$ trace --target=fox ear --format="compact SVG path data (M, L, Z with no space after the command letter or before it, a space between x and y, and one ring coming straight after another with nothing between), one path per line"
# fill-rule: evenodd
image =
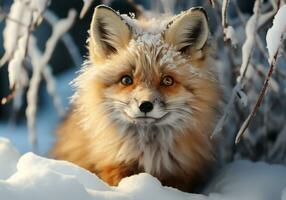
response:
M113 53L117 52L121 49L127 46L131 37L131 32L129 27L123 20L120 15L116 13L112 8L102 5L96 7L93 16L90 29L90 51L98 51L96 52L90 52L93 53L100 54L100 56L107 56Z
M183 13L178 16L171 22L167 26L164 36L166 42L174 46L179 51L188 53L201 50L207 42L209 30L208 28L207 17L206 13L203 8L199 7L195 7Z

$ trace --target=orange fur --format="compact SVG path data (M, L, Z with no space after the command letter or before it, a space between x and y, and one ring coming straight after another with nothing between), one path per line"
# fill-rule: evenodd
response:
M214 151L210 137L216 118L216 112L220 98L220 91L214 66L209 51L209 47L206 43L202 49L195 49L192 43L186 45L191 45L187 51L180 51L172 41L165 41L164 34L166 32L162 31L155 34L146 32L159 41L151 44L145 41L138 42L141 36L133 33L128 34L126 38L119 36L121 41L128 42L123 44L115 44L116 39L112 38L112 48L106 42L108 38L102 41L92 35L89 40L89 61L75 82L76 88L76 93L73 99L71 111L58 129L59 138L52 152L53 156L58 159L64 159L75 163L95 173L105 181L112 185L117 185L122 178L142 172L147 172L158 178L165 185L172 186L185 191L191 191L197 183L202 181L206 175L208 168L214 161ZM153 115L157 118L159 114L164 112L164 116L156 121L146 125L129 116L137 107L131 106L143 100L153 101L155 107ZM98 20L110 15L112 19L116 19L116 14L105 8L98 8L95 12L95 16L91 27L96 33L96 24ZM165 86L160 83L165 74L174 78L174 84L170 86ZM133 76L133 85L121 85L120 78L125 75ZM202 14L197 11L190 11L185 14L187 18L195 16L197 20L203 20ZM126 31L125 23L109 27L109 31L116 31L116 26L124 26ZM182 23L190 22L181 15ZM175 38L171 34L167 32L169 38ZM164 55L169 55L172 59L166 59ZM177 23L176 28L182 26ZM111 38L117 34L110 34ZM196 46L201 46L202 41ZM177 38L176 43L181 42ZM133 39L129 39L131 34ZM112 23L111 19L107 22Z

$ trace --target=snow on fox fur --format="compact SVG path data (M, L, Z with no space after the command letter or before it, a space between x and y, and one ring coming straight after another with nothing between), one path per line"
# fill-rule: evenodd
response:
M172 18L152 20L136 20L117 13L109 7L99 6L95 9L90 29L90 37L88 41L89 59L85 64L79 76L74 82L76 90L69 113L58 129L59 137L53 152L55 158L71 161L95 173L102 179L111 185L117 185L122 178L145 171L158 178L163 185L172 186L185 191L190 191L206 178L208 170L214 161L214 147L210 138L217 116L218 105L220 101L220 89L217 79L216 69L212 62L210 46L208 42L208 27L206 14L202 8L193 8Z

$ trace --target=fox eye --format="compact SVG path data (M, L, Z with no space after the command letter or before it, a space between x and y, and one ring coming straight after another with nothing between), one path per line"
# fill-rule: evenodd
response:
M173 85L174 81L174 79L170 76L165 76L161 81L161 85L165 86L169 86Z
M132 78L128 75L126 75L121 78L121 83L124 85L131 85L133 82Z

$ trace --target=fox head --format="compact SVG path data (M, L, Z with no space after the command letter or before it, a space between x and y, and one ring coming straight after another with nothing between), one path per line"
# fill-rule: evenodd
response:
M219 99L219 90L215 66L213 66L209 52L208 36L209 32L206 14L202 8L193 8L170 19L147 21L138 21L127 16L119 14L107 6L99 6L95 9L90 28L90 36L88 40L89 58L75 82L77 90L74 100L78 111L82 116L82 124L87 129L92 129L96 132L112 127L120 134L144 135L145 138L153 138L160 134L169 135L182 134L187 131L209 134L212 128Z

